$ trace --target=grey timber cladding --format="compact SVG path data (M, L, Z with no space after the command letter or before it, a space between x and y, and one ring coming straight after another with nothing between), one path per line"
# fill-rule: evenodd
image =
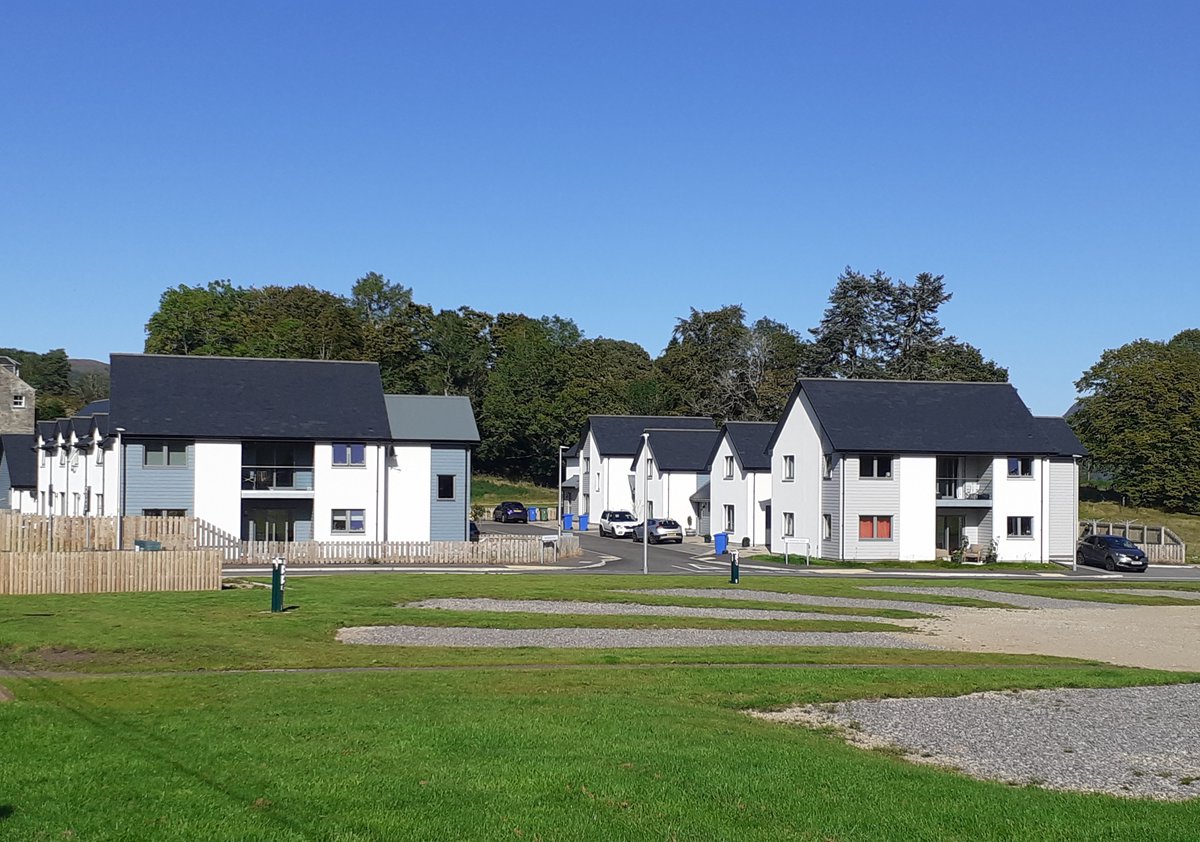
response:
M842 473L843 466L841 457L835 457L830 478L822 480L821 489L821 513L830 517L831 529L829 538L820 540L820 553L823 558L832 559L839 558L842 522L840 516Z
M1075 555L1078 530L1078 467L1074 460L1064 459L1055 459L1049 461L1049 495L1048 554L1051 559L1069 561Z
M186 466L144 466L145 444L141 441L129 441L125 444L123 513L130 515L140 515L144 509L183 509L188 516L194 514L195 462L194 445L189 442L186 451Z
M246 439L261 438L312 440L388 440L391 434L377 363L355 362L113 354L111 370L111 426L125 429L127 436L194 438L205 437Z
M850 456L845 459L846 465L845 487L846 547L845 557L850 560L899 559L900 517L900 474L902 459L893 459L892 466L893 476L889 479L860 478L859 473L860 456ZM892 516L892 536L890 540L859 540L858 533L860 516Z
M463 447L443 446L432 446L431 452L430 525L430 540L466 541L467 502L467 452ZM454 475L454 500L438 500L438 475Z

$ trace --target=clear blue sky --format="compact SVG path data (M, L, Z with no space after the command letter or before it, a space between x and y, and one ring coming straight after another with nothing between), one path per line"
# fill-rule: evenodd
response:
M847 265L909 279L921 270L944 274L954 298L941 312L945 327L1010 369L1011 379L1037 414L1061 413L1073 402L1073 382L1105 350L1139 337L1162 339L1200 323L1200 4L1069 2L688 2L54 3L7 0L0 8L0 345L96 358L142 348L145 322L166 287L228 277L236 284L305 283L342 293L370 270L412 287L418 302L574 318L586 335L631 339L657 355L679 316L733 302L802 330L817 324L836 275Z

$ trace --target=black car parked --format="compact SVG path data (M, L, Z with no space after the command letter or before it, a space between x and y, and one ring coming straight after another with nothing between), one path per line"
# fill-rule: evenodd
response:
M493 521L508 523L513 522L528 523L528 514L523 504L519 502L501 502L493 511Z
M1103 566L1107 570L1130 570L1136 572L1144 572L1147 568L1148 562L1145 552L1123 536L1111 535L1089 535L1078 544L1077 559L1078 564Z

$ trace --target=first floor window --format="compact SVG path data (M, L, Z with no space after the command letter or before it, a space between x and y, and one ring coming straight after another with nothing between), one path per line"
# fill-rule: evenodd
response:
M735 528L735 509L733 505L726 504L724 507L724 530L731 533Z
M734 457L731 455L724 457L724 479L732 479L734 475Z
M646 479L653 479L653 460L648 458L646 460Z
M12 408L17 409L24 408L26 404L25 397L23 394L14 394L12 397Z
M790 512L783 512L783 533L785 537L791 537L795 535L794 517L794 513Z
M833 458L831 454L823 454L823 473L822 475L824 479L831 479L833 471Z
M785 455L783 458L783 481L790 481L794 480L795 474L795 459L794 455Z
M336 533L365 533L365 510L361 509L332 509L331 532Z
M144 443L143 460L143 465L150 467L187 467L187 442L175 441L148 441Z
M827 514L822 514L822 537L825 541L831 539L832 535L832 526L831 515Z
M1011 538L1033 538L1033 516L1011 516L1007 518L1007 535Z
M452 500L455 498L454 481L454 475L439 474L437 477L437 496L439 500Z
M859 478L891 478L893 473L892 456L861 456L859 462Z
M1013 457L1008 459L1008 476L1012 477L1029 478L1033 476L1033 459L1029 457Z
M357 443L335 442L332 446L332 465L337 466L365 466L365 443Z
M859 517L859 540L892 540L892 516L867 515Z

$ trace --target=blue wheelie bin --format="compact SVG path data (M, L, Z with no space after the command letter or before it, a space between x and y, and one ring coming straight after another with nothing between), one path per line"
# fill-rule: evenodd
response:
M590 514L581 514L579 520L579 529L582 531L587 531L589 523Z
M574 517L573 513L564 513L563 516L563 528L569 531L573 529L573 521Z
M728 544L728 537L727 533L717 533L713 536L714 540L715 554L722 555L726 553Z

